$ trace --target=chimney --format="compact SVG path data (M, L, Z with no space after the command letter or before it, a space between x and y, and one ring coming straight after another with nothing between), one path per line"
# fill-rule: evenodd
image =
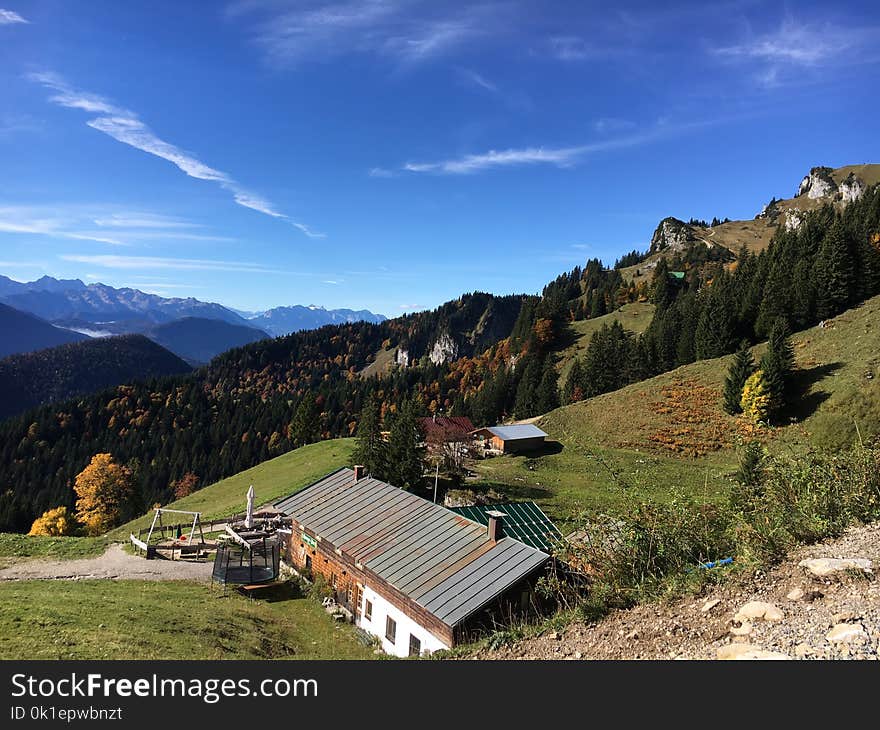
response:
M485 513L489 516L488 527L488 537L491 542L497 542L502 536L503 519L506 515L502 512L496 510L492 510Z
M365 475L365 467L362 465L354 465L354 481L357 482L361 480Z

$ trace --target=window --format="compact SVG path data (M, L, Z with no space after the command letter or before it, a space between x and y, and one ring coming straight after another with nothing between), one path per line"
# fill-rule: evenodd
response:
M386 631L385 635L387 640L394 644L396 641L396 621L389 616L386 619Z
M373 608L371 600L365 600L364 605L364 616L367 620L371 620L372 616L372 608Z
M409 649L409 656L413 657L413 656L417 657L421 655L421 642L419 638L412 634L410 634Z

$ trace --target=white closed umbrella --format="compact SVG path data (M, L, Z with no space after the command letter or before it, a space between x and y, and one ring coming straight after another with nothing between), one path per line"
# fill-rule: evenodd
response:
M254 507L255 491L252 484L250 486L247 495L247 506L245 524L246 529L252 529L254 525L253 515Z

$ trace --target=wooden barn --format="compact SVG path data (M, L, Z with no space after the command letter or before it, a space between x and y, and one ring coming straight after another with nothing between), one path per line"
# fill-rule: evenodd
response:
M505 426L499 425L478 429L474 433L477 439L482 441L486 449L503 453L518 453L536 450L544 445L547 434L533 424L514 424Z
M470 419L466 417L434 416L419 418L419 426L429 446L441 444L470 442L474 430L474 426Z
M276 503L274 507L291 518L291 533L282 558L299 571L322 575L333 590L338 604L347 609L358 626L378 638L385 652L400 657L426 654L454 646L477 625L498 623L531 603L533 581L550 558L546 553L511 537L502 535L500 518L491 518L486 526L389 484L364 475L362 467L339 469L304 489Z

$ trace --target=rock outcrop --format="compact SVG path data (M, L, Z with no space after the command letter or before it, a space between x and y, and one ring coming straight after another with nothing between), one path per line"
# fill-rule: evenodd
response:
M449 333L443 331L439 336L433 345L429 354L429 358L434 365L439 365L449 361L455 360L458 356L459 352L458 346Z
M673 217L667 217L660 222L652 237L650 247L650 253L656 253L662 251L684 251L688 245L699 241L692 227L680 220Z
M810 199L816 199L830 196L837 191L837 185L831 176L832 168L831 167L815 167L811 169L809 174L804 177L799 186L796 196L806 195Z

